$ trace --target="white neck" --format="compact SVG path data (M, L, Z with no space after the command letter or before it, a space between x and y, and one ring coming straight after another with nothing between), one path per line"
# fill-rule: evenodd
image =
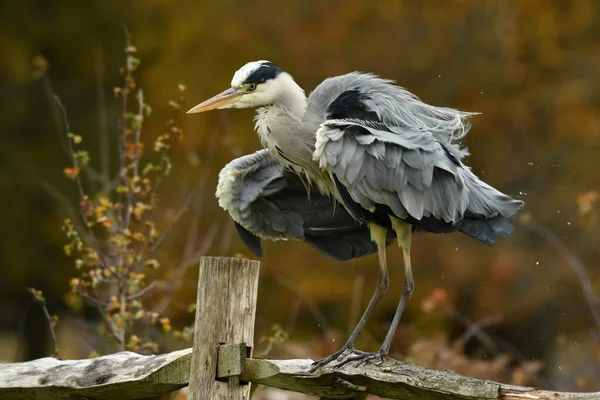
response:
M298 85L288 73L282 72L272 83L276 88L277 92L274 99L273 105L277 107L284 108L288 110L290 114L299 119L303 117L306 111L307 105L307 99L302 88Z

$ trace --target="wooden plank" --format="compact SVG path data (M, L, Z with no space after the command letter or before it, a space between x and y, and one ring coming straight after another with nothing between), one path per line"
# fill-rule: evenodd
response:
M205 257L201 258L195 325L194 347L191 363L189 398L193 400L220 399L242 400L250 398L250 384L240 384L239 376L229 377L226 382L216 379L218 346L222 344L234 344L245 343L251 346L253 341L258 281L260 262L245 259Z
M63 400L86 399L103 400L118 399L122 400L156 398L187 386L189 377L191 353L192 348L160 355L145 356L130 352L122 352L92 359L78 360L58 360L54 358L44 358L28 362L0 364L0 400Z
M412 364L386 358L383 363L372 363L362 366L349 364L337 369L326 368L312 375L308 373L312 360L276 360L246 359L246 367L240 378L249 382L322 397L326 399L347 399L360 398L366 394L373 394L385 398L403 400L421 399L426 400L451 399L484 400L496 399L511 400L585 400L600 399L600 393L571 393L546 391L465 377L450 371L429 370ZM70 400L79 399L110 400L114 399L125 400L157 398L187 385L190 369L192 348L157 356L143 356L129 352L124 352L87 360L57 360L53 358L45 358L24 363L0 364L0 400Z
M410 400L418 399L427 400L481 400L485 399L522 400L600 400L600 393L571 393L537 390L533 388L510 385L496 382L465 377L451 371L430 370L408 363L387 358L382 362L372 362L360 366L355 363L349 363L338 369L324 368L313 375L308 373L313 360L270 360L250 359L246 360L246 369L242 376L242 380L291 391L315 395L327 399L351 399L360 398L366 394L373 394L387 399Z
M245 368L248 348L244 343L239 344L230 344L220 345L218 349L217 372L216 377L219 379L227 378L241 375Z

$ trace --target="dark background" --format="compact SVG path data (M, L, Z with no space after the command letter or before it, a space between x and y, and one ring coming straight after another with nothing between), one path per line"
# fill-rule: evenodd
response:
M75 186L62 173L69 160L63 132L52 111L48 84L33 78L32 60L40 53L48 59L50 83L68 110L72 130L82 135L95 163L98 159L100 138L104 131L115 143L118 103L111 91L120 81L126 25L143 61L137 77L154 112L146 122L148 139L161 132L169 112L167 102L177 96L177 83L186 83L189 107L228 87L234 71L249 60L269 59L288 71L307 92L326 77L356 70L372 72L394 80L429 103L480 112L465 142L473 154L467 161L475 173L494 186L526 201L515 235L489 248L462 235L422 235L413 239L413 267L417 286L393 347L392 356L405 357L412 344L434 336L451 345L466 331L465 321L495 320L485 331L511 360L510 366L535 359L545 365L539 375L542 386L574 390L600 388L599 326L595 322L573 263L581 263L589 275L581 278L599 292L600 227L595 199L600 186L600 3L592 0L564 1L537 0L475 1L251 1L41 1L25 0L0 4L0 359L9 360L31 359L49 354L47 326L39 308L32 305L26 287L43 288L51 311L64 319L62 354L75 358L90 352L78 333L93 317L89 311L67 311L64 297L75 268L61 250L65 240L60 228L65 209L48 190L62 193L69 202L77 202ZM358 312L365 306L376 279L375 256L342 264L328 259L299 242L266 243L259 290L257 337L269 336L272 324L282 324L292 337L274 351L282 357L321 357L340 346ZM249 254L237 238L226 213L219 209L213 194L219 169L231 159L259 148L250 110L229 110L185 117L185 139L174 147L174 173L162 190L162 216L168 221L203 175L208 180L196 202L195 218L184 218L161 248L161 256L175 265L182 262L182 244L193 230L197 241L207 240L207 255ZM391 288L359 343L359 348L375 350L383 339L402 287L401 252L390 246ZM195 298L194 268L167 313L177 325L189 324L192 317L185 305ZM471 360L496 357L475 338L464 349ZM427 310L427 301L441 293L446 312ZM167 261L162 277L168 279L172 270Z

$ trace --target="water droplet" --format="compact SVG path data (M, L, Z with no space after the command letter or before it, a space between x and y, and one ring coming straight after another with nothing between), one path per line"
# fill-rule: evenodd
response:
M539 261L536 261L536 265L539 265L540 264Z
M572 222L567 222L567 226L568 224L570 227L571 223Z

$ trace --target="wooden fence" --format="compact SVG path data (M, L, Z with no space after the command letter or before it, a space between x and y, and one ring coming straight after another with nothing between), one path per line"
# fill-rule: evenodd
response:
M308 373L312 360L269 360L252 358L252 349L259 268L259 262L242 259L204 257L201 262L193 348L155 356L143 356L129 351L86 360L61 360L46 358L23 363L0 364L0 399L70 400L93 399L97 400L170 399L180 389L189 385L189 398L195 400L224 399L248 399L256 385L264 385L291 391L315 395L323 399L363 399L369 394L391 399L504 399L508 400L577 399L600 399L600 393L568 393L539 390L465 377L449 371L428 370L412 364L389 359L359 367L350 363L338 369L325 368L313 374Z

